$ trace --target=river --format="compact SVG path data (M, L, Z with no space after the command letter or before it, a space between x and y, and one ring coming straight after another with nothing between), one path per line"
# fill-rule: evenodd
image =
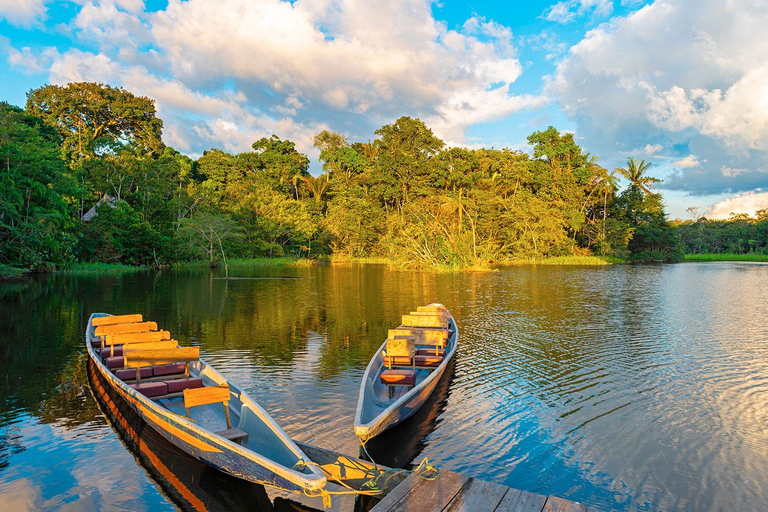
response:
M461 335L453 372L421 414L370 445L370 454L381 463L415 466L426 456L436 466L542 494L552 494L607 510L762 510L768 498L768 265L743 263L686 263L682 264L593 267L515 266L492 272L443 274L391 270L379 265L256 268L231 270L232 280L199 269L110 275L57 275L0 283L0 510L174 509L187 506L151 467L155 459L130 444L93 397L86 374L83 332L90 312L141 313L170 332L183 345L199 345L204 359L247 391L297 440L356 456L359 447L352 426L360 379L369 359L404 313L429 302L443 302L455 316ZM209 508L232 508L220 482L205 491Z

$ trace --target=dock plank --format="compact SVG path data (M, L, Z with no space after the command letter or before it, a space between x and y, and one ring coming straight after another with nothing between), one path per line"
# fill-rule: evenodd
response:
M370 512L384 512L390 510L400 501L423 479L416 473L411 473L408 477L383 498L376 506L372 508Z
M541 512L547 500L547 496L514 489L510 489L504 497L495 512Z
M469 480L469 476L447 471L442 471L437 479L429 481L418 477L419 481L404 498L399 501L389 510L393 512L441 512L446 505L454 498Z
M549 496L541 512L586 512L586 506L582 504L553 496Z
M443 511L449 512L493 512L510 489L506 486L473 478L471 478Z

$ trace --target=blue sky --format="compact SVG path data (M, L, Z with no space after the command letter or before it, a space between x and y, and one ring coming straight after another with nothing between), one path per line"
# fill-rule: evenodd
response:
M652 160L671 216L686 219L689 205L707 209L713 217L768 207L768 40L763 33L768 21L768 3L749 0L569 0L546 2L522 2L393 0L389 2L338 0L147 0L0 1L0 95L0 99L23 106L26 92L45 83L63 84L82 80L106 82L155 99L164 125L164 142L194 156L212 147L233 151L246 151L255 139L273 134L293 140L316 161L311 136L326 128L341 132L353 140L371 140L375 129L405 114L423 119L448 145L527 149L526 136L549 125L574 132L579 144L609 170L622 165L629 156Z

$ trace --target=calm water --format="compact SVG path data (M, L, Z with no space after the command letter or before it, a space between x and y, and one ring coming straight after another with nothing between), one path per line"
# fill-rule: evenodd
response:
M87 379L82 334L90 312L143 313L185 344L199 344L205 359L256 397L293 438L345 453L359 453L352 427L358 384L368 360L403 313L420 304L441 300L454 313L462 335L452 376L414 420L369 445L372 456L383 463L416 465L425 455L437 466L539 493L557 495L606 509L659 510L764 510L768 498L768 264L694 263L662 266L568 267L517 267L493 273L436 274L390 271L380 266L250 269L233 273L254 279L222 280L203 272L182 271L118 276L51 277L0 285L0 510L50 509L89 510L98 508L170 510L202 504L209 508L270 507L262 487L224 479L178 454L132 418L114 418L105 402L94 401ZM351 499L336 508L352 509Z

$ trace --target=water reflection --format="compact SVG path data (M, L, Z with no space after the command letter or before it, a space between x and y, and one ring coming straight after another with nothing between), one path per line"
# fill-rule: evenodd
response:
M141 312L154 319L184 344L199 344L205 359L255 397L293 438L347 454L359 453L352 426L360 378L370 358L401 314L416 305L440 300L450 308L462 330L453 376L443 393L414 420L370 446L377 461L394 465L412 465L426 456L436 465L531 491L559 495L605 509L759 510L768 499L768 358L768 266L716 263L595 268L512 267L493 273L441 274L390 271L380 266L243 269L236 276L261 279L224 280L196 270L111 276L53 276L0 285L0 508L24 502L15 508L100 508L173 509L178 503L168 490L161 491L118 440L88 392L81 333L92 311ZM340 509L353 509L349 500Z

